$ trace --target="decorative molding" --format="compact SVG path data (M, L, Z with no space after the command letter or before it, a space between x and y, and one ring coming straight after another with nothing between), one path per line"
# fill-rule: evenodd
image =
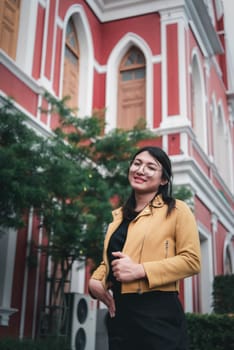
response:
M20 69L12 59L1 49L0 50L0 63L1 63L16 77L32 90L33 92L38 93L42 93L43 91L40 85L31 77L26 73Z
M7 307L5 308L0 306L0 326L9 326L9 322L10 316L17 312L18 310L19 309L11 308L7 308Z
M152 53L151 49L145 41L140 37L134 33L128 32L118 43L113 49L109 56L107 64L106 93L106 130L107 132L116 127L117 103L117 90L118 86L117 77L118 77L117 70L119 66L120 62L122 58L129 48L133 45L137 46L142 52L144 54L146 61L146 89L147 93L146 98L146 121L148 129L153 127L153 72Z
M223 48L218 36L213 25L205 4L203 1L185 0L187 14L190 20L191 26L194 33L198 40L198 42L202 44L201 47L203 54L207 57L223 53Z
M233 210L217 189L214 186L211 180L204 173L197 162L195 162L192 158L182 155L177 156L171 156L173 167L174 179L175 185L184 185L188 184L192 188L193 188L196 194L211 212L215 214L218 218L222 218L223 223L228 230L233 230L234 225L234 221ZM229 190L230 197L233 198L233 197Z
M86 0L86 2L94 12L98 18L102 22L108 22L108 21L132 17L157 12L167 8L174 8L180 6L184 4L184 0L132 0Z

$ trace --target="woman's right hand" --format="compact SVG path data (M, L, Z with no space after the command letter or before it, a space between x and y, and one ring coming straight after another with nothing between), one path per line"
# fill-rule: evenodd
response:
M115 310L116 312L115 305L115 304L113 296L110 290L105 290L101 282L101 281L94 279L91 278L89 281L89 291L92 297L96 298L105 304L108 308L110 316L113 317L115 316Z

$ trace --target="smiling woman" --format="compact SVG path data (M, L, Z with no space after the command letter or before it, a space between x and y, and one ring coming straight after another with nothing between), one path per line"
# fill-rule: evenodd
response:
M89 282L89 291L92 296L102 301L109 308L109 317L107 322L110 350L127 350L131 349L140 350L144 349L151 350L161 349L166 350L188 350L187 339L187 333L184 313L178 297L179 287L179 280L200 272L200 249L199 238L195 220L191 211L185 203L172 197L172 172L170 159L162 149L157 147L144 147L136 153L130 163L128 178L132 191L131 195L122 207L113 211L113 222L109 225L104 242L103 261L93 274Z
M139 157L137 157L132 163L130 166L130 171L134 172L136 171L138 172L142 170L145 176L150 177L151 177L158 171L162 171L162 167L160 164L160 163L153 159L148 159L150 160L145 162Z

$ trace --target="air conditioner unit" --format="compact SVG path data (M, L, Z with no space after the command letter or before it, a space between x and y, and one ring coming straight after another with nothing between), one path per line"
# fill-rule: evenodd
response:
M88 295L87 294L71 293L69 298L70 300L69 304L71 325L71 335L71 350L95 350L96 332L96 322L97 302Z

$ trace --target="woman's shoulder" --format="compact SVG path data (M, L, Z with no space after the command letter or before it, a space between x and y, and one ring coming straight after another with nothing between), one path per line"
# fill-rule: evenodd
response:
M189 208L188 204L183 200L179 199L176 198L175 201L175 206L179 208Z
M179 211L185 213L187 213L192 214L192 210L190 206L184 201L179 199L175 199L175 208Z

